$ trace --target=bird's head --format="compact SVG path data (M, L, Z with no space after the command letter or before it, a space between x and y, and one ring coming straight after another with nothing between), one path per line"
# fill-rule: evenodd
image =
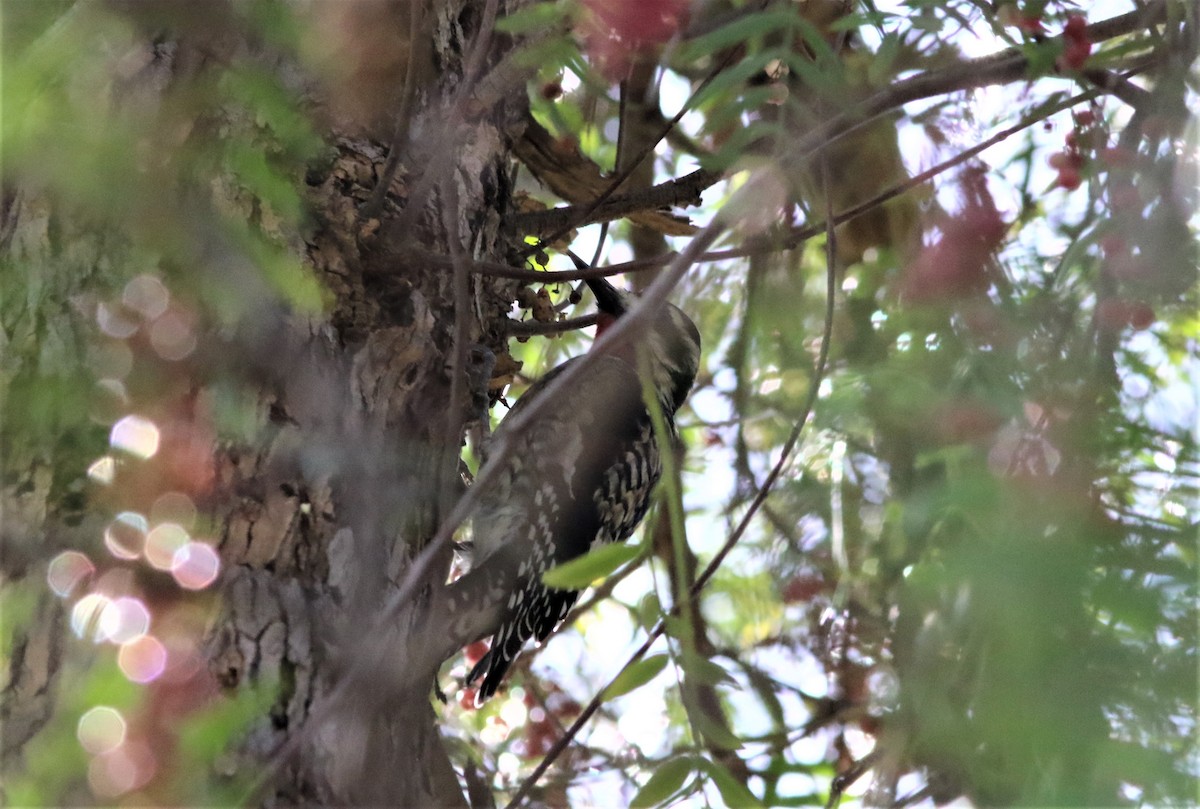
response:
M674 413L684 402L692 386L699 368L701 343L699 332L689 317L677 307L667 303L644 337L635 341L634 347L645 344L649 352L654 385L664 406ZM638 302L637 296L627 291L619 290L602 277L586 280L596 297L600 316L597 325L597 337Z

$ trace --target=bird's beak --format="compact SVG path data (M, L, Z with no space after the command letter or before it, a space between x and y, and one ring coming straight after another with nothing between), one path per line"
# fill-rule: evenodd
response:
M603 278L592 278L585 281L596 297L598 307L601 311L618 316L625 313L626 308L622 296L615 287Z

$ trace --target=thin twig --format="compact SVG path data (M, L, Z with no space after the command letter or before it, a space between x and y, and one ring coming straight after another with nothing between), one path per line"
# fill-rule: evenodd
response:
M786 163L805 162L815 153L878 118L900 108L905 104L941 95L1019 80L1024 77L1029 62L1023 49L1011 48L996 54L964 61L947 68L926 72L896 83L863 101L855 108L834 117L793 144ZM627 177L628 172L620 173L606 191L590 203L560 207L516 216L512 220L513 225L535 232L552 227L557 227L552 236L541 240L537 249L543 248L574 228L595 221L619 218L634 212L691 203L704 190L724 178L720 173L700 169L685 176L665 182L651 188L614 196L616 190ZM1098 42L1127 34L1141 25L1153 26L1165 19L1165 4L1157 2L1144 9L1095 23L1087 29L1091 42ZM1105 83L1104 89L1136 107L1138 89ZM690 106L690 100L666 126L659 140L669 132ZM1144 68L1139 62L1131 66L1135 72ZM713 78L711 73L696 91Z
M659 142L673 129L677 126L701 92L724 70L728 67L735 55L733 50L723 60L714 67L689 96L679 110L663 127L658 134L639 151L628 164L618 171L606 189L586 207L577 214L577 221L569 221L549 236L541 239L538 243L527 249L526 254L531 254L539 250L543 250L567 234L608 200L634 172L638 167L654 150Z
M992 136L919 174L886 189L875 196L836 215L833 220L836 226L864 215L897 197L934 179L948 170L962 164L991 147L1061 111L1096 97L1103 92L1099 87L1075 95L999 131ZM479 274L544 283L566 282L656 269L675 257L676 252L664 255L588 269L542 271L525 269L492 262L474 262L471 270ZM770 251L789 250L826 231L826 223L820 221L790 229L783 234L768 235L748 240L743 246L705 253L697 257L697 263L714 262L746 257ZM445 266L450 264L444 256L425 254L427 260ZM1126 72L1125 79L1134 74Z
M948 170L964 163L987 149L1065 109L1094 98L1102 92L1098 87L1082 92L1026 118L927 170L918 174L835 216L832 223L839 225L852 220L933 179ZM742 247L707 253L698 258L700 262L717 261L741 258L768 251L792 249L811 238L825 232L828 223L817 222L791 229L783 236L765 236L750 240Z
M1082 76L1088 81L1117 98L1134 109L1138 110L1148 106L1152 99L1151 93L1129 81L1127 76L1107 70L1095 69L1087 69L1082 72Z
M555 235L589 224L614 220L644 211L657 211L682 206L699 205L703 191L723 179L723 173L701 168L683 176L646 188L640 189L590 202L512 215L506 219L505 227L511 231L535 234L551 231L551 235L542 239L541 245L552 243Z
M505 325L505 333L510 336L519 337L535 335L542 335L559 334L586 328L596 324L599 315L593 314L553 321L508 321Z
M676 257L679 253L673 252L645 259L638 259L602 267L589 266L585 261L576 262L576 270L533 270L492 262L478 261L473 263L472 270L478 274L521 280L533 283L550 284L608 277L626 273L659 269ZM449 266L446 257L430 253L417 253L422 259L439 266ZM569 250L566 255L572 256Z
M941 95L1021 80L1027 76L1028 60L1023 49L1011 48L996 54L963 62L946 69L926 72L897 82L812 130L796 143L786 162L790 164L802 163L834 141L909 103ZM1089 41L1096 43L1123 35L1142 25L1157 25L1166 19L1166 0L1158 0L1142 9L1092 24L1086 30ZM1062 42L1063 37L1044 40L1046 44Z
M834 809L840 802L841 798L845 791L874 766L881 754L880 748L876 748L853 765L850 769L834 778L829 798L826 804L826 809Z

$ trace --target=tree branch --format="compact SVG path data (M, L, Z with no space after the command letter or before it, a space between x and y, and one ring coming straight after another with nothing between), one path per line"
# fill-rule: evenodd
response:
M611 197L599 204L593 203L558 207L546 210L514 215L506 221L505 225L509 232L542 236L566 229L618 219L643 211L657 211L682 206L698 206L701 202L701 192L722 180L722 174L699 168L690 174L649 188Z
M813 153L868 122L908 103L942 95L1025 79L1029 63L1023 49L1011 48L996 54L960 62L947 68L926 72L894 84L820 126L802 138L789 157L790 161L805 160ZM591 203L567 206L511 217L508 229L540 234L552 229L559 235L572 227L620 218L637 211L698 204L700 193L722 179L722 174L699 169L690 174L644 190L621 195L603 194ZM1142 9L1092 24L1086 30L1091 42L1100 42L1130 33L1138 28L1159 25L1166 19L1166 3L1160 0ZM1132 86L1111 80L1112 75L1099 70L1088 70L1082 75L1136 108L1144 98ZM1062 41L1062 37L1044 39L1042 46L1049 46ZM613 190L625 179L623 175L614 179Z
M538 321L509 321L505 328L508 335L513 336L522 336L559 334L589 327L596 324L599 315L592 314L561 320L544 322Z

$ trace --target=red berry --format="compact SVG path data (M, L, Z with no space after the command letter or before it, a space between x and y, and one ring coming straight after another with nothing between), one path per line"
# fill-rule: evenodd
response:
M1095 115L1091 109L1086 109L1086 108L1074 114L1075 120L1078 126L1085 127L1095 123Z
M1148 303L1140 301L1129 304L1128 318L1128 322L1131 327L1136 330L1144 330L1149 328L1155 321L1155 313L1152 307Z
M859 726L865 733L876 735L882 730L882 722L880 718L872 716L864 716L858 720Z
M1085 64L1091 52L1091 43L1085 40L1073 40L1068 42L1061 57L1059 66L1071 69L1079 69Z
M1068 167L1059 170L1059 174L1057 180L1057 185L1067 190L1076 190L1082 183L1082 178L1080 173L1077 169Z
M1080 39L1086 36L1087 22L1086 17L1076 14L1068 17L1064 27L1064 33L1069 37L1075 39Z
M1022 15L1017 22L1017 27L1026 33L1035 34L1045 31L1044 26L1040 17L1032 15Z
M791 604L808 602L825 590L825 583L823 579L813 574L802 574L794 577L785 584L782 595L784 603Z
M482 640L469 644L464 651L464 655L467 665L473 666L481 660L488 650L488 644Z
M1077 171L1083 167L1085 161L1083 157L1078 151L1067 151L1054 153L1049 156L1047 160L1048 164L1053 168L1060 171L1068 169L1072 169Z

